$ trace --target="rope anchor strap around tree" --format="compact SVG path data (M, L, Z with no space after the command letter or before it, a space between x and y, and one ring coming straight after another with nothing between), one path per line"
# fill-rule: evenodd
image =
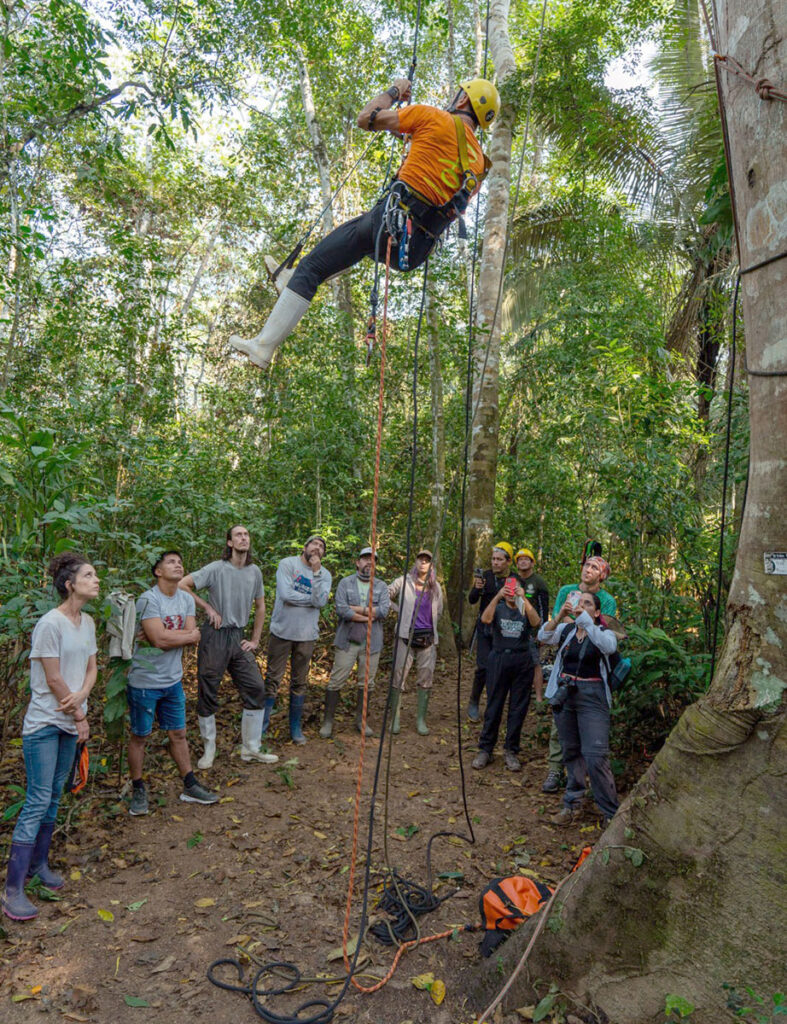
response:
M766 101L779 100L787 103L787 91L774 85L766 77L756 78L747 72L737 60L729 55L714 53L713 57L719 66L728 72L753 84L760 99Z

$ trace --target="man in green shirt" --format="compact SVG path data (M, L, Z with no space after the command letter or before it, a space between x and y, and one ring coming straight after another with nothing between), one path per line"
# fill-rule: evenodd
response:
M601 615L617 616L617 603L612 594L602 588L602 584L610 574L611 570L608 562L600 556L594 556L585 560L582 565L579 583L564 585L558 592L554 606L556 615L572 593L576 593L578 602L580 592L598 594L601 604ZM548 760L548 774L542 786L542 792L553 793L559 790L564 781L562 753L557 729L553 720L550 733Z

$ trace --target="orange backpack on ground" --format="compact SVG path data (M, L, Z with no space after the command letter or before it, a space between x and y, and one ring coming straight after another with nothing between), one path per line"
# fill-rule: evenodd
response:
M483 891L479 899L482 923L482 928L486 933L480 945L480 950L483 956L487 957L528 917L536 913L549 898L553 890L544 884L522 875L493 879Z

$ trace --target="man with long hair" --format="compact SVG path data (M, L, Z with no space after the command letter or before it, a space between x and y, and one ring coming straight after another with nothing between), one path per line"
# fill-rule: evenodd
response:
M241 525L235 525L227 531L225 548L221 558L186 576L179 583L180 588L192 594L196 603L205 613L207 620L202 628L198 651L198 714L199 730L204 742L204 753L197 766L203 771L212 767L216 751L216 711L218 707L218 692L224 673L228 672L241 697L244 708L241 723L241 759L274 764L279 757L261 750L264 710L264 684L254 653L259 646L265 615L264 589L261 571L253 562L249 530ZM252 603L255 610L251 638L243 639ZM204 600L195 592L207 588L209 600Z

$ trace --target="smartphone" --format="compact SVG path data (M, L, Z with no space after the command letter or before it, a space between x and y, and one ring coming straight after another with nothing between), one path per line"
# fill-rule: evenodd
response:
M504 584L504 591L505 595L511 597L515 596L516 586L517 588L517 580L513 577L508 577Z
M581 596L581 591L575 590L568 595L568 599L573 609L577 609Z

